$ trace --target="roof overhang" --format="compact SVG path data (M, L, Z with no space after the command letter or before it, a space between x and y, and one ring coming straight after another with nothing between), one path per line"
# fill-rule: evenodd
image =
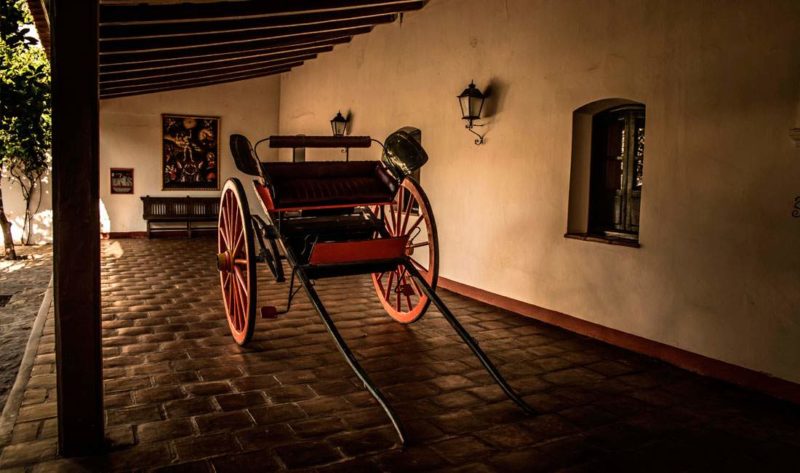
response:
M250 79L288 72L352 39L356 35L368 34L375 26L395 22L403 13L422 9L428 0L353 0L195 1L191 3L182 1L101 0L99 16L99 76L100 98L112 98L196 87ZM43 45L50 52L50 33L47 0L27 0Z

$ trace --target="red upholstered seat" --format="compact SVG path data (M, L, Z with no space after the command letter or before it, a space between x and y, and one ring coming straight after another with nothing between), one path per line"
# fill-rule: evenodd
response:
M275 208L288 208L345 205L356 205L391 201L397 189L396 179L390 175L383 164L379 161L326 162L280 163L263 163L263 168L267 178Z

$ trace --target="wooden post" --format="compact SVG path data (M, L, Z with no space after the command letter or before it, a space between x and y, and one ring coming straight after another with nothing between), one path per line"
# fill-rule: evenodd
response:
M99 162L98 43L98 0L51 0L50 5L52 32L53 176L54 246L54 266L59 446L60 454L68 457L101 453L104 444L100 290Z

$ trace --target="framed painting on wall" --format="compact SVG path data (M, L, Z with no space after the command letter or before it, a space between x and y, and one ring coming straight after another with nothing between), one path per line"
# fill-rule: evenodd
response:
M134 194L134 168L110 168L110 194Z
M219 190L219 117L209 117L162 114L162 190Z

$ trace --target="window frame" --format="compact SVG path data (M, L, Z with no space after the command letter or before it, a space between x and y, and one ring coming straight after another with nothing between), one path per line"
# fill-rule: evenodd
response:
M625 104L600 111L592 117L592 138L590 162L589 197L589 207L586 237L592 239L625 240L631 242L638 242L639 234L639 215L643 185L636 185L637 169L643 168L644 152L644 136L646 132L646 106L638 104ZM623 121L618 143L611 143L611 127L618 121ZM609 154L611 145L620 146L620 153L616 156ZM637 131L641 123L641 132Z

